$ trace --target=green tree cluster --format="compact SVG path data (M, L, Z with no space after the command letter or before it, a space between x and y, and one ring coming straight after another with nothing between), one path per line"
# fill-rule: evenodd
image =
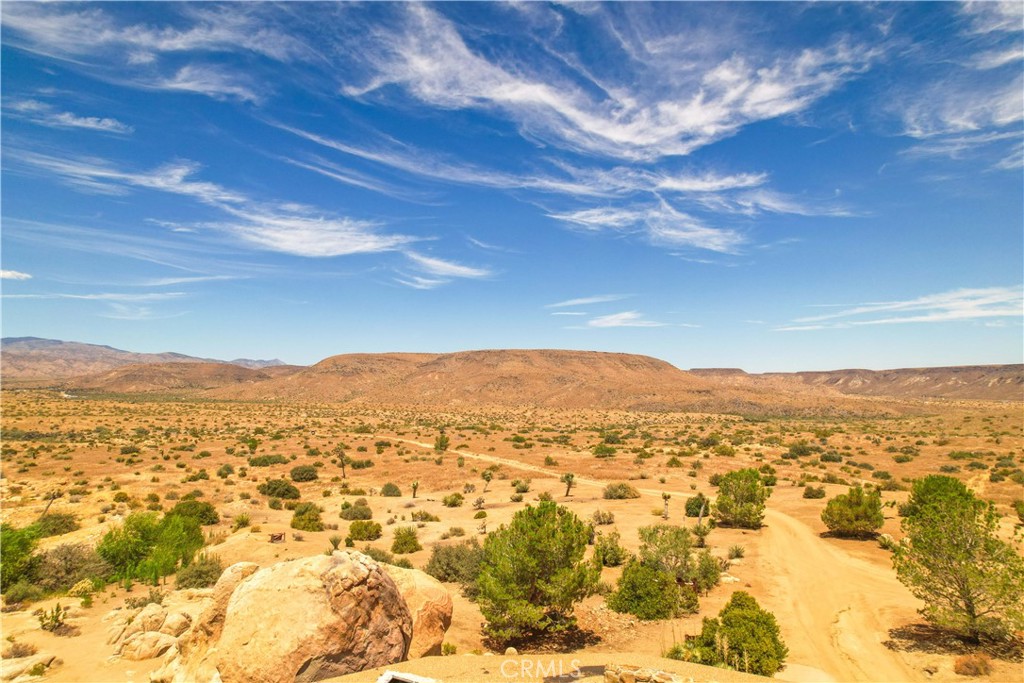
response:
M758 471L752 468L748 468L730 472L721 476L719 480L719 492L714 509L717 522L722 526L756 529L760 528L763 521L767 499L771 492L765 485Z
M568 509L545 500L535 507L529 506L517 512L508 526L503 526L487 537L484 546L484 555L478 582L480 609L486 620L485 634L494 641L504 643L570 627L575 624L572 614L573 606L596 589L600 573L598 563L583 560L592 528Z
M850 487L848 493L839 495L829 500L820 517L831 533L840 537L861 538L874 536L884 522L880 492L876 489L866 491L860 486Z

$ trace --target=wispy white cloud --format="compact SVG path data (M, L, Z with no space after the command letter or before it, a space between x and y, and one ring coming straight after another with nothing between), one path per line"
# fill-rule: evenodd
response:
M576 298L546 305L545 308L563 308L611 302L622 300L631 296L626 294L608 294L604 295L598 295Z
M550 315L557 316L584 316L589 315L589 313L582 311L553 311Z
M996 69L1017 62L1024 60L1024 48L1018 45L1007 48L996 49L975 55L969 60L968 64L973 68L983 70Z
M529 73L533 65L486 56L470 48L456 26L425 5L405 5L402 23L393 30L382 30L371 33L372 45L363 51L371 72L361 85L349 85L344 91L352 97L366 97L393 83L425 103L449 109L478 108L502 111L528 135L573 151L634 160L685 154L734 133L745 124L799 112L864 70L875 56L872 51L843 42L821 49L809 49L765 62L736 54L703 70L701 76L682 81L673 79L678 69L643 69L643 62L631 64L641 71L620 83L605 85L599 99L569 79L552 79L550 74ZM644 88L630 88L633 80L643 82ZM560 55L564 62L572 63L572 55ZM677 65L685 63L687 55L680 54Z
M913 138L925 139L935 136L988 130L1019 124L1024 118L1024 103L1020 94L1024 91L1024 75L1018 74L1013 80L996 87L966 77L959 81L947 80L917 94L911 103L905 105L902 112L905 125L905 134Z
M6 41L22 48L55 57L75 59L102 54L112 49L120 49L132 64L150 64L157 54L192 52L228 52L247 51L285 62L314 56L312 50L304 43L266 21L258 6L182 6L175 25L158 26L121 22L98 5L63 5L47 3L5 3L2 14Z
M27 280L32 278L31 274L13 270L0 270L0 279L17 280Z
M235 99L256 103L263 101L263 96L239 74L228 72L214 66L188 65L178 70L173 76L155 82L152 86L157 89L174 90L201 94L217 99Z
M1024 6L1016 0L990 1L976 1L964 2L960 7L960 11L968 21L970 33L976 34L1011 33L1020 32L1024 23Z
M854 326L946 322L996 318L1024 318L1024 288L1018 286L965 289L961 289L899 301L875 302L846 307L838 311L819 315L796 318L792 324L776 327L776 331L800 331L841 328Z
M36 100L21 100L7 103L4 107L10 115L26 120L39 125L56 128L67 128L82 129L127 135L134 132L133 128L113 118L104 117L81 116L68 112L58 111L50 104Z
M492 275L491 271L485 268L472 267L406 250L403 254L423 271L429 274L441 277L450 277L476 279L485 278Z
M18 294L2 294L3 298L16 299L64 299L115 302L150 302L163 301L180 298L186 295L182 292L140 293L107 293L74 294L68 293Z
M626 311L618 313L600 316L593 318L586 323L587 327L598 328L639 327L663 327L668 324L646 319L643 314L637 311Z
M174 286L184 284L190 284L206 282L233 280L240 279L240 276L230 275L207 275L203 276L195 276L173 277L153 278L144 280L138 286L149 287Z
M101 317L118 320L139 321L165 319L180 317L186 314L186 312L166 313L157 313L152 307L127 304L111 303L108 308L108 312L99 314Z
M696 217L676 209L666 201L662 200L656 204L590 209L558 214L548 214L553 218L589 231L603 230L641 232L652 244L669 247L689 247L724 253L734 253L747 241L741 234L732 229L711 227Z
M391 251L416 241L413 237L383 232L379 222L327 215L310 207L288 203L258 202L216 183L193 179L200 170L199 165L189 161L175 161L149 171L131 172L118 169L104 160L64 158L16 149L10 153L11 159L50 172L83 189L111 193L125 193L131 188L142 188L186 196L227 213L230 219L203 223L202 227L217 230L257 249L308 257L330 257L364 253Z

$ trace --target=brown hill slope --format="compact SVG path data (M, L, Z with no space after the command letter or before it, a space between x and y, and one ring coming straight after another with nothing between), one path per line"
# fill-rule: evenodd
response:
M796 382L783 387L776 381L765 387L747 384L735 386L685 372L663 361L649 357L629 354L555 350L493 350L438 354L356 354L335 356L286 376L252 384L225 386L206 392L207 397L243 400L301 400L440 407L483 406L660 410L755 413L776 412L813 412L817 413L878 412L888 408L877 404L866 406L826 388L812 388Z
M177 353L135 353L107 346L30 337L4 338L0 344L0 370L4 382L33 380L46 382L99 373L134 364L169 363L191 363L224 362L211 359L194 357ZM235 365L263 368L283 364L277 360L265 361L238 359L230 362Z
M797 384L832 390L848 395L917 399L938 398L965 400L1024 400L1024 364L1006 365L961 366L926 368L913 368L873 371L860 369L782 373L748 374L732 368L724 369L715 368L690 370L695 375L736 386L777 384L791 387Z
M225 363L173 362L128 365L108 371L69 380L63 383L62 387L69 390L82 390L118 393L192 392L230 385L252 384L269 380L274 376L269 372Z

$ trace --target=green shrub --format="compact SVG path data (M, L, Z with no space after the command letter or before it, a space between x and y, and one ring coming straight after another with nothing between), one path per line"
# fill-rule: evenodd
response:
M167 516L179 515L194 518L202 525L210 525L219 523L219 515L214 507L211 503L194 500L184 500L177 503L172 509L167 512Z
M841 494L829 500L820 517L831 533L843 537L872 537L884 522L880 493L876 490L866 491L858 486L849 489L848 494Z
M295 482L304 482L313 481L318 479L317 468L311 465L300 465L291 469L290 474L291 479Z
M401 491L398 486L393 483L388 482L381 488L380 495L386 497L399 497L402 495Z
M704 618L701 634L684 646L682 658L708 665L717 666L724 665L733 669L764 676L771 676L782 668L788 651L781 638L779 628L774 615L760 608L756 601L745 591L735 592L716 618Z
M274 454L272 455L263 455L249 458L248 461L249 466L254 467L265 467L277 464L287 464L290 459L278 454Z
M40 538L53 537L51 536L62 535L76 530L81 527L73 514L67 513L47 513L32 524Z
M726 473L719 481L719 493L715 506L715 517L720 525L754 529L760 528L764 515L766 501L770 493L757 470L750 468Z
M321 518L322 508L313 503L305 502L307 503L301 503L295 508L290 526L295 529L305 531L316 532L324 530L324 526Z
M416 510L411 513L410 517L411 521L420 522L439 522L441 518L424 510Z
M367 545L361 552L379 563L384 563L408 569L412 569L413 567L410 561L406 558L396 558L390 553L384 550L376 548Z
M364 505L354 505L347 507L343 506L340 512L340 518L347 520L367 520L372 519L373 514L371 509L368 505L362 504Z
M461 587L463 595L472 599L477 595L477 579L480 573L483 559L483 549L475 538L468 541L454 545L434 545L430 557L424 569L426 573L440 581L459 583Z
M300 498L300 493L298 488L288 481L281 479L273 479L257 485L257 491L261 494L272 498L289 499L296 500Z
M34 602L43 599L46 595L46 591L38 584L23 578L13 584L5 587L4 597L6 604L11 605L26 602Z
M823 485L817 487L809 485L804 488L802 496L805 499L823 499L826 495L826 491Z
M583 559L592 528L566 508L551 502L542 502L537 507L529 506L517 512L508 526L503 526L487 536L484 546L484 559L478 582L481 612L486 620L485 635L494 641L503 643L530 635L565 629L573 624L572 606L595 591L599 580L600 572L596 562L588 562Z
M673 575L654 565L644 563L633 558L625 567L617 585L617 589L607 600L608 607L617 612L631 614L642 620L649 620L673 618L684 614L680 587Z
M20 581L30 577L36 561L33 554L39 538L37 530L31 527L20 528L4 523L0 527L0 587L6 593L9 588Z
M201 588L213 586L220 577L223 571L223 566L218 556L202 553L193 562L179 570L175 579L175 585L177 589L192 588Z
M460 493L456 492L444 497L442 501L443 505L450 508L461 507L464 502L464 496Z
M626 561L628 554L624 548L620 545L620 534L614 531L606 535L604 534L598 534L595 541L594 548L594 552L595 556L602 566L609 567L616 567L621 565Z
M379 523L365 520L356 520L351 523L349 527L349 537L356 541L371 541L379 539L382 534L382 528Z
M603 497L606 499L628 499L639 498L640 494L635 487L627 483L620 482L608 484L603 491Z
M155 544L159 531L157 519L153 512L130 514L121 526L109 530L102 538L97 548L98 553L114 570L120 576L126 576L147 557Z
M709 516L711 509L711 502L701 491L695 496L688 498L685 504L685 512L686 516L695 518L701 515L702 509L705 516Z
M692 556L693 543L690 531L683 527L663 524L639 528L639 535L642 543L638 553L641 562L659 569L671 575L678 581L682 582L692 580L695 569Z
M397 554L406 554L416 552L423 549L418 540L417 532L415 527L400 527L395 529L393 542L391 548L391 552Z

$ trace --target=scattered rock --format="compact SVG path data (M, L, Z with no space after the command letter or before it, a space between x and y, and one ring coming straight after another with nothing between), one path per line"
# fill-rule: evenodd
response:
M138 661L155 658L164 654L177 644L177 639L173 636L157 631L146 631L133 634L125 639L120 649L120 655L125 659Z
M504 655L509 656L516 656L519 654L516 648L512 647L508 647L505 651Z
M182 635L191 626L192 620L188 614L184 613L172 613L167 616L159 630L159 632L169 635L176 638Z
M3 660L2 673L0 673L0 680L9 681L13 680L25 674L41 663L47 669L60 665L61 661L52 654L47 654L41 653L29 657Z

